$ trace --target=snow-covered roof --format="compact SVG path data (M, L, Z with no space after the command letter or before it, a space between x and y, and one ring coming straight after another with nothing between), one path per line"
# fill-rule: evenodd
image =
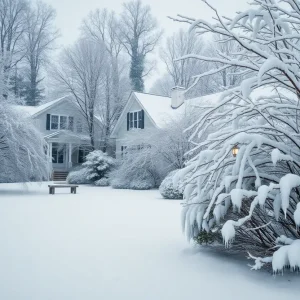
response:
M169 117L174 114L177 109L173 109L171 106L171 99L170 97L166 97L155 95L137 92L134 92L134 94L137 99L145 110L157 126L161 127L165 121L165 119Z
M68 97L69 96L63 96L63 97L53 100L41 105L37 106L27 106L17 105L16 108L21 110L32 116L34 116L57 104Z
M181 116L185 112L188 107L194 106L198 106L202 104L214 106L219 102L220 97L223 93L218 93L185 100L183 104L179 107L175 109L171 106L171 97L166 97L149 94L144 93L134 92L134 94L140 103L158 127L162 127L171 119L175 119Z
M137 92L132 92L127 103L124 108L122 113L110 137L116 137L116 133L121 123L123 118L125 118L128 107L132 102L133 97L139 103L146 113L157 127L164 127L168 124L170 120L175 120L183 116L186 111L188 107L197 106L202 104L214 106L219 102L220 97L223 93L218 93L186 100L184 102L181 106L175 109L171 105L171 98L152 94Z

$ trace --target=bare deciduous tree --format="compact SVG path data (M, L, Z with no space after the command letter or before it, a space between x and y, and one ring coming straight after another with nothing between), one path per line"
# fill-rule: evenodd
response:
M54 77L64 90L72 95L74 100L79 107L82 114L85 119L89 134L91 147L95 150L95 114L98 107L103 99L103 91L105 84L105 74L107 67L107 52L104 45L89 39L81 39L72 47L68 48L63 51L59 66L55 67L54 72Z
M128 71L127 64L122 53L123 47L118 36L118 22L114 12L109 12L105 9L103 10L97 10L90 13L88 17L84 20L82 28L83 34L86 37L105 46L107 52L109 57L109 61L106 68L104 83L103 95L104 100L99 107L99 115L104 126L104 144L101 150L105 151L109 144L109 140L110 134L120 114L129 91L129 85L126 86L127 72Z
M140 0L123 3L123 10L120 21L119 30L119 37L126 51L129 55L131 59L130 77L133 90L142 91L144 90L144 82L143 78L148 74L151 69L145 72L145 60L147 55L153 51L161 36L162 32L158 27L156 19L152 16L150 6L143 6Z
M113 79L112 77L114 87L113 91L114 101L116 102L120 101L119 86L119 76L120 72L119 67L119 61L122 49L122 45L118 37L118 22L114 12L108 12L106 9L102 10L97 9L96 11L90 13L89 15L83 22L82 31L83 29L84 36L90 37L96 41L99 41L105 45L106 49L110 56L111 60Z
M203 44L200 39L197 39L194 33L189 33L181 30L167 39L166 44L161 50L161 58L165 65L168 73L172 78L175 86L179 86L187 88L193 83L193 76L199 73L202 64L198 60L190 59L177 61L175 60L187 54L192 53L196 53L200 54L203 50Z
M36 7L28 11L26 18L25 41L26 54L25 57L25 72L28 82L26 94L26 101L28 105L37 105L41 99L41 94L42 90L38 87L43 79L40 75L42 66L47 60L49 52L54 42L58 37L58 32L54 26L54 22L56 15L55 10L50 6L42 2L37 2Z
M3 70L1 71L3 75L3 84L7 87L2 90L3 92L3 96L6 100L8 96L8 82L10 70L14 66L22 59L24 55L24 51L22 43L22 38L26 25L25 19L26 13L29 9L28 2L24 0L0 0L0 36L1 58L2 63L1 64Z

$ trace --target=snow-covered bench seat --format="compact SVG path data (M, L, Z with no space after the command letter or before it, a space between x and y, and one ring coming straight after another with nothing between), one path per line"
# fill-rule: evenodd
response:
M55 188L70 188L71 192L71 193L76 194L76 189L78 186L79 185L65 184L51 184L53 185L48 185L49 189L49 194L55 194Z

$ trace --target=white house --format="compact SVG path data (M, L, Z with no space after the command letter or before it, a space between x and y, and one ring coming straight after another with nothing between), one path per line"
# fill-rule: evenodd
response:
M64 179L70 168L83 162L85 156L90 149L90 141L88 133L87 124L85 119L81 113L78 106L71 100L70 96L66 96L46 103L39 106L17 106L30 115L37 127L42 133L48 145L48 154L52 160L52 164L54 175L57 179ZM96 117L95 132L95 142L100 144L101 132L102 129L100 121Z
M117 158L122 156L122 152L127 148L126 141L135 130L141 130L153 128L161 128L168 125L170 118L174 119L190 115L186 113L189 109L201 104L216 104L220 97L220 93L186 100L184 96L185 90L180 87L174 87L171 92L171 97L166 97L143 93L137 92L132 92L112 133L110 138L115 139L116 149L116 156Z

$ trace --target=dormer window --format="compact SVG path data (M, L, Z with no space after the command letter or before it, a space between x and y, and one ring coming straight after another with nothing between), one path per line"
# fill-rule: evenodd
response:
M74 129L74 117L69 116L57 115L51 115L50 122L50 130L68 130L73 131ZM46 122L46 126L47 128L47 124Z
M145 111L142 110L138 111L128 112L127 117L127 130L131 130L137 128L143 129L144 127L144 112Z
M59 116L57 115L51 115L51 130L57 130L59 127Z

